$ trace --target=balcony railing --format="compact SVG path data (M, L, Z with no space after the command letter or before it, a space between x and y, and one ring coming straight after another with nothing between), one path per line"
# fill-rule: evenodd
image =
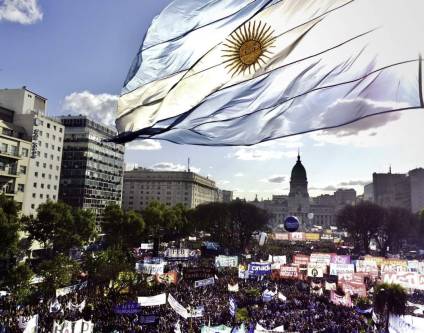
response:
M4 150L0 149L0 154L6 155L19 158L21 157L18 151L16 151Z
M13 169L0 169L0 175L18 176L19 175L17 170Z

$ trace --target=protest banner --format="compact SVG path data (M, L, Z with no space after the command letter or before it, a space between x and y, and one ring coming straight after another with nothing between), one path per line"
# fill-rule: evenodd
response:
M368 255L364 257L364 261L369 262L374 262L377 266L381 266L381 264L387 259L383 257L371 256Z
M153 250L153 248L154 244L152 243L141 243L140 246L140 248L138 249L143 250Z
M420 333L424 332L424 318L409 315L401 316L390 315L389 320L389 333L404 333L406 332L411 333Z
M280 278L287 279L299 279L299 268L295 266L290 266L284 265L286 266L281 266L280 269L279 274Z
M143 262L141 263L136 263L136 267L135 268L138 273L149 274L147 275L163 274L164 272L165 263L156 264L152 264Z
M357 295L360 297L366 297L367 295L366 287L364 283L359 283L346 281L346 282L339 283L345 293L349 293L351 295Z
M408 272L408 266L406 265L391 264L387 264L385 261L381 266L381 274L386 273L393 273L404 272Z
M239 287L238 283L237 283L233 285L229 283L228 284L228 291L231 292L237 292L239 291Z
M259 276L271 274L271 263L263 263L257 262L253 262L248 264L248 268L249 276Z
M172 271L162 274L157 274L156 277L156 281L161 284L168 284L166 285L175 284L175 285L177 284L177 280L178 274L176 271Z
M305 241L305 234L302 232L293 232L289 234L289 240L292 241Z
M76 292L82 289L87 287L87 281L84 282L79 284L78 284L62 288L56 289L56 297L62 296L66 295L70 293Z
M54 321L53 325L53 329L52 333L92 333L94 329L94 324L90 321L85 321L82 319L75 321L68 321L66 320L61 323Z
M165 251L164 256L169 260L188 260L190 257L191 250L189 249L181 249L169 248Z
M196 280L205 279L215 275L216 271L214 267L203 267L199 266L201 267L184 267L183 270L183 275L184 279L192 280Z
M355 262L355 266L356 272L368 273L370 276L374 277L378 277L378 269L377 262L375 261L368 261L362 260L358 260Z
M24 333L36 333L38 329L38 313L37 315L29 316L28 317L24 316L20 316L18 319L18 326L21 330Z
M320 239L320 234L318 233L305 233L305 240L308 241L319 241Z
M124 314L131 314L138 313L141 309L140 310L141 305L136 302L132 301L128 301L128 302L114 306L114 313L123 315Z
M216 257L215 258L215 265L217 268L232 267L238 267L238 257L236 256L230 256L220 255Z
M351 298L349 293L347 293L343 296L339 295L334 291L331 291L330 298L330 300L333 304L338 305L349 307L353 306L352 305L352 303Z
M189 314L186 308L181 305L170 293L168 296L168 303L175 312L185 319L189 318Z
M308 255L299 254L295 254L293 258L293 264L298 265L304 265L304 266L308 265L310 258Z
M383 276L383 282L388 283L394 283L399 284L403 287L407 289L413 289L424 290L424 275L413 272L400 272L398 273L384 273Z
M312 253L310 256L310 261L311 263L315 263L329 265L331 261L331 257L335 254L325 253Z
M350 264L351 262L351 257L348 255L332 255L331 258L330 264Z
M338 276L338 282L343 282L347 281L350 282L363 283L364 281L364 277L368 274L366 273L340 273L336 276Z
M284 255L277 256L269 255L268 257L268 261L274 263L279 264L283 264L284 266L287 262L287 257Z
M201 333L230 333L232 332L232 328L224 325L214 326L206 326L206 325L201 328Z
M147 324L145 325L151 324L155 324L159 321L159 317L156 315L140 315L139 314L138 319L141 324Z
M325 284L325 290L331 291L332 290L336 290L337 288L337 287L336 283L331 283L326 281Z
M215 282L214 276L210 278L205 279L201 280L198 280L194 282L194 286L195 288L202 287L214 284Z
M354 273L355 268L353 264L330 264L330 275L337 275L345 273Z
M141 306L157 306L166 304L166 293L162 293L155 296L138 297L138 304Z
M273 238L276 240L286 241L289 240L289 234L287 233L274 233Z
M238 268L238 278L242 279L246 279L250 276L249 275L246 265L244 265L240 264Z
M311 277L324 277L324 271L323 266L322 266L319 264L308 264L308 276Z

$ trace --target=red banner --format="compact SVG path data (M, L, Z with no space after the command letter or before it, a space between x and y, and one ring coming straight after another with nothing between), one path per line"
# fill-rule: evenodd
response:
M299 271L298 267L288 266L285 265L280 267L280 277L284 279L299 279Z
M298 255L294 255L293 260L293 264L298 265L308 265L310 259L308 255L296 254Z
M361 297L366 297L367 295L367 293L366 288L364 283L346 282L341 283L341 285L342 288L345 293L349 293L350 295L354 295L356 294Z

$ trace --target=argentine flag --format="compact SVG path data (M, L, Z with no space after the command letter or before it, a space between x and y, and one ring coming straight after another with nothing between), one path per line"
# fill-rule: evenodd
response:
M120 134L114 141L127 142L137 138L161 139L181 144L220 146L248 145L302 133L344 125L369 116L402 110L424 108L422 54L424 50L423 0L175 0L154 19L131 67L118 102L116 125Z

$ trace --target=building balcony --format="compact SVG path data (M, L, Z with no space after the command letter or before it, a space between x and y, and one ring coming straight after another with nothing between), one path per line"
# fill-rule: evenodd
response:
M0 156L3 157L10 158L14 159L19 160L22 158L18 152L13 152L4 150L0 150Z
M20 176L20 174L16 171L18 170L10 169L0 169L0 177L5 177L16 178Z
M16 195L18 193L10 189L2 189L4 190L0 190L0 194L7 196L11 196L12 197Z

